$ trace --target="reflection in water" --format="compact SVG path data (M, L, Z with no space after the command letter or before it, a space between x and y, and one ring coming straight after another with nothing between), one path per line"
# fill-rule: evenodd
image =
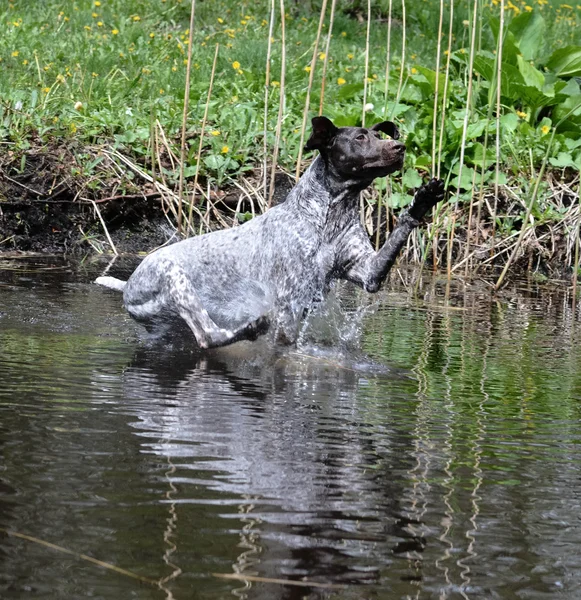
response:
M578 598L581 585L579 507L580 421L579 331L566 293L527 287L493 299L486 284L438 281L402 271L379 300L348 290L308 322L299 349L281 352L263 340L197 355L181 342L169 347L147 340L122 311L119 296L89 284L96 273L93 267L37 258L36 262L4 263L0 275L0 528L18 531L116 565L158 582L150 587L24 540L0 535L0 597L14 600L31 594L43 598L243 599L280 600L305 598L400 599ZM310 587L286 586L256 579L310 581ZM246 582L219 579L212 573L251 576Z

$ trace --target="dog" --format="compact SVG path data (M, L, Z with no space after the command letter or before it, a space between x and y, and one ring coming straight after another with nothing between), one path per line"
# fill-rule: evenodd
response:
M131 316L152 331L187 324L200 348L220 347L243 339L252 340L274 328L277 342L291 344L296 343L300 321L307 310L326 296L334 280L348 280L372 293L378 291L411 232L429 210L445 197L444 182L433 179L418 189L410 206L400 214L397 225L379 251L375 252L359 217L359 193L379 177L384 177L403 168L405 145L400 142L397 127L388 120L369 127L336 127L329 118L321 116L312 119L312 133L304 149L320 151L284 202L238 227L197 236L157 250L145 258L126 282L112 277L98 277L97 283L123 292L124 305ZM382 138L381 133L387 134L390 139Z

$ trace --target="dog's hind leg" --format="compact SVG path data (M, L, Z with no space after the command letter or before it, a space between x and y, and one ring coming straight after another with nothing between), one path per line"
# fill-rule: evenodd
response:
M251 322L240 326L234 329L227 329L218 326L209 315L192 283L181 268L174 266L165 274L166 282L166 292L169 296L168 300L172 307L187 324L193 333L200 348L207 348L223 346L245 339L253 340L268 330L270 323L266 316L262 316Z

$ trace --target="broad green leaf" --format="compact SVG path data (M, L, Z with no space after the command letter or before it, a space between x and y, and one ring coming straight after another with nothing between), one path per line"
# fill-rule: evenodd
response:
M519 117L514 113L508 113L500 117L501 125L505 131L511 133L515 131L518 125Z
M516 57L521 53L513 33L505 28L504 32L503 53L502 51L503 62L513 63L516 62ZM495 45L498 45L499 30L500 30L499 20L491 17L489 21L495 40Z
M403 185L407 188L416 188L422 185L423 180L422 179L415 169L407 169L402 177L402 181Z
M496 158L494 148L488 147L485 153L483 144L479 143L474 143L473 149L472 162L480 168L487 168L495 163Z
M549 58L546 64L547 68L562 77L581 76L581 46L567 46L567 47L556 50Z
M519 70L523 78L526 85L534 87L540 91L542 91L545 83L545 76L521 56L518 56L517 58Z
M411 203L412 198L411 196L397 192L393 192L388 200L388 205L392 208L401 208L406 206Z
M430 69L420 66L416 66L417 70L425 77L427 81L430 85L432 92L435 93L436 81L437 76L436 72ZM438 76L438 96L441 97L445 86L445 76L442 72Z
M539 11L524 12L512 19L509 26L509 30L514 36L514 40L525 60L533 60L537 55L539 50L542 46L545 29L545 22Z
M361 81L356 83L348 84L341 86L337 95L338 99L343 100L350 99L358 95L362 90L363 92L364 85Z
M570 167L578 170L581 168L581 165L575 162L571 154L566 152L560 152L557 157L553 157L549 159L550 164L555 167L562 168Z
M475 172L473 168L468 167L465 165L464 165L460 182L457 175L450 181L450 185L458 189L464 189L466 190L471 188L473 183L474 179ZM459 172L459 166L457 163L451 172L458 174Z

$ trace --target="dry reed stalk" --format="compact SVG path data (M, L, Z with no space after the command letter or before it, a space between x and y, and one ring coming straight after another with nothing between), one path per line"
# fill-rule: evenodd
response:
M466 233L466 247L465 256L469 256L469 251L471 239L472 220L473 214L473 202L474 196L473 191L475 187L476 177L478 169L474 168L470 195L469 210L468 221L468 225ZM468 274L468 261L465 268L465 278Z
M380 237L381 217L383 201L383 194L381 190L377 190L377 210L376 225L375 229L376 233L375 238L375 250L378 251L380 243Z
M448 41L446 53L447 58L444 79L444 87L442 101L440 128L440 132L438 144L438 152L436 177L439 179L441 175L441 160L445 126L449 81L451 54L453 35L454 0L450 0L450 11L448 35ZM439 250L439 233L442 226L441 220L446 218L451 207L449 203L444 210L439 205L435 211L434 220L433 243L433 267L434 271L437 269L439 262L438 254Z
M271 206L274 193L275 183L275 176L277 164L281 133L283 113L284 108L285 92L286 62L286 46L285 23L285 13L284 0L280 0L281 30L281 65L280 88L280 95L279 106L275 136L275 142L273 150L273 156L271 170L270 187L268 201L268 209Z
M216 67L219 50L219 44L216 44L211 74L202 124L200 134L198 150L196 158L196 172L195 172L193 188L190 200L190 205L188 215L188 227L187 232L189 233L192 227L193 208L195 204L195 198L200 168L200 164L207 118L209 110L209 106L212 93Z
M495 146L496 152L495 178L494 193L494 201L492 219L492 237L496 232L496 214L498 202L500 167L500 138L501 97L502 77L502 61L504 34L504 10L505 12L504 0L501 0L500 7L500 19L496 58L497 62L497 76L496 105L496 142Z
M386 52L386 65L385 78L384 101L384 116L388 115L387 114L387 110L389 87L391 60L391 39L392 17L392 0L389 0L388 9L388 22L387 29Z
M401 90L403 85L403 81L404 67L406 51L406 9L405 0L402 0L402 42L401 59L400 72L397 91L396 96L396 103L398 102L401 94Z
M475 51L476 25L478 4L478 0L474 0L473 11L472 18L470 22L470 48L468 70L468 81L465 113L464 117L459 159L458 182L455 205L454 204L455 211L458 208L462 178L467 137L468 124L471 113L473 78L473 64ZM451 232L450 245L453 246L455 234L455 215L453 221L454 226ZM470 194L470 208L472 205L472 196L473 190L471 187ZM451 259L452 248L450 247L448 251L448 258ZM451 264L448 264L448 276L451 276ZM471 222L468 222L468 230L471 226ZM472 213L470 210L470 218Z
M440 0L440 8L437 45L436 69L435 90L433 113L432 155L432 177L435 176L436 171L439 171L439 165L436 167L436 139L437 137L436 132L437 126L438 104L439 83L441 48L442 28L443 24L444 0Z
M185 160L186 136L187 119L189 106L189 95L192 57L193 35L195 8L195 0L192 0L190 15L189 32L187 58L186 78L184 96L184 104L182 120L181 144L180 157L180 166L178 190L178 209L177 226L178 232L181 236L182 230L183 208L183 191Z
M438 167L436 177L440 179L441 169L441 158L445 125L446 108L448 92L450 66L451 52L453 37L453 35L454 0L450 0L450 19L448 35L448 44L446 52L447 56L444 83L444 88L442 102L441 124L438 148L438 158L437 163Z
M275 16L275 0L271 0L271 9L269 27L267 52L265 82L264 113L263 146L263 179L264 195L266 198L267 192L268 179L267 176L267 160L268 144L267 137L269 88L270 82L270 70L272 46L273 35Z
M332 0L329 25L328 32L325 49L325 57L323 66L320 98L319 113L318 111L319 116L322 115L324 102L324 98L326 79L326 74L328 65L330 45L330 41L332 36L332 31L333 27L336 4L336 0Z
M579 215L577 219L575 230L575 249L572 279L572 301L573 319L575 319L576 309L576 294L578 281L579 267L580 243L581 214L579 209ZM577 195L577 203L579 203L579 192Z
M113 251L114 255L118 255L117 250L112 240L107 227L97 204L94 200L90 199L82 198L83 200L87 201L87 200L91 202L104 230L106 236L109 244Z
M369 42L370 38L371 16L371 0L367 0L367 21L366 38L365 51L364 74L363 104L362 111L362 127L365 127L365 119L367 103L367 96L369 72Z
M476 27L478 0L474 0L473 12L472 19L470 23L470 33L471 37L468 70L468 80L466 106L463 123L463 127L460 150L458 181L458 191L455 204L457 209L459 198L459 192L464 164L468 125L471 113L473 78L473 65L475 49Z
M308 84L303 113L303 118L301 127L299 149L295 174L295 180L298 182L300 176L302 156L304 141L309 109L311 91L314 78L315 69L318 55L318 50L322 28L324 23L327 3L327 0L323 0L321 8L316 38L310 67Z

